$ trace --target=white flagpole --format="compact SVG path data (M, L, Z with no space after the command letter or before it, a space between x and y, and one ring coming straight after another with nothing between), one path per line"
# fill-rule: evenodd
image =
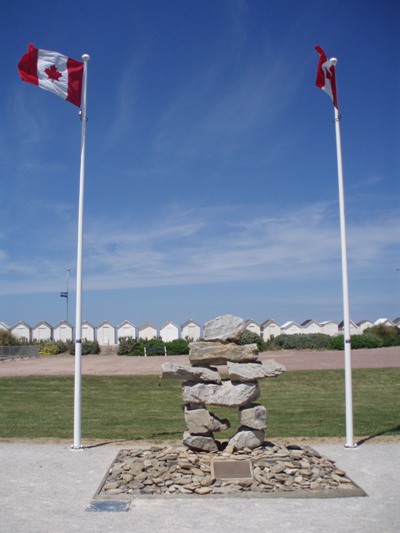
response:
M343 296L344 328L345 375L345 396L346 440L345 447L350 448L357 447L353 440L353 413L352 390L351 342L350 327L349 299L347 261L347 247L346 230L343 173L341 144L340 127L340 115L338 110L334 105L337 156L338 174L339 201L340 217L341 241L342 276ZM333 58L329 61L336 66L337 59Z
M82 125L81 144L80 173L78 221L77 258L76 304L75 352L75 369L74 392L74 436L73 449L77 450L82 448L81 441L81 393L82 371L81 357L82 355L82 268L83 246L83 217L84 195L85 161L86 127L87 120L86 115L86 98L87 76L87 63L90 59L90 55L84 54L82 57L84 63L82 92L81 121Z

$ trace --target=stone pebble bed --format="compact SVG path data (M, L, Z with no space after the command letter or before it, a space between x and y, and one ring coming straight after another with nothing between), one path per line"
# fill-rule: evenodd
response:
M286 446L266 441L262 446L252 450L246 449L232 453L221 451L212 453L192 451L186 447L174 445L164 446L154 446L138 449L121 449L105 476L96 495L100 499L129 499L142 496L204 496L208 495L251 496L319 497L364 496L364 492L347 477L345 472L337 467L333 461L319 453L309 446L290 445ZM218 479L213 476L213 461L248 461L251 465L251 475L242 479Z

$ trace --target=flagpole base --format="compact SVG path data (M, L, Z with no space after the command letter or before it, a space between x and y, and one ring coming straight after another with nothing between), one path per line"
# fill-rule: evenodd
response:
M70 448L72 452L73 451L84 451L84 447L85 446L81 445L78 447L76 447L72 444Z
M358 448L358 447L357 443L349 444L347 443L343 446L347 449L353 449Z

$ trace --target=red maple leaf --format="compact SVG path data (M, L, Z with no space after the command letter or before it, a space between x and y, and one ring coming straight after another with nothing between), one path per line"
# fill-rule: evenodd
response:
M54 64L44 70L50 80L55 81L59 81L59 78L62 77L62 73L58 72L57 68Z

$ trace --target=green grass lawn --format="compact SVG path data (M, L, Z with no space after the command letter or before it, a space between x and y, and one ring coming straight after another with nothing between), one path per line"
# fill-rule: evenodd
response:
M105 439L151 440L158 442L167 439L181 439L185 427L182 409L180 382L171 380L160 381L156 376L82 376L82 437L88 439ZM261 396L258 402L264 404L268 411L268 438L281 437L332 437L345 435L344 375L342 370L287 372L275 379L267 379L260 382ZM19 378L0 378L0 438L71 438L73 433L73 410L74 382L73 377L23 377ZM353 369L353 393L354 435L366 436L384 433L388 435L400 434L400 369ZM238 426L237 409L209 408L220 417L230 419L232 427L226 432L215 436L226 438L234 434Z

